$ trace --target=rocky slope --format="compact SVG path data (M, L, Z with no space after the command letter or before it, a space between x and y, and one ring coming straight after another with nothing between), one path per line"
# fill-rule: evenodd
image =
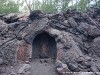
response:
M69 70L72 72L99 72L100 70L100 9L98 8L94 8L90 9L86 12L85 13L79 12L75 10L67 10L63 12L55 14L50 14L44 13L38 10L36 11L30 12L32 13L28 16L29 15L17 14L1 14L0 17L0 71L1 73L5 73L5 67L6 65L6 69L10 66L14 66L17 64L18 66L18 61L17 57L18 49L19 46L23 44L19 43L23 40L25 41L25 44L29 45L27 46L32 46L32 43L35 37L36 36L41 33L44 32L48 33L50 36L54 37L57 44L57 56L56 60L60 60L62 63L67 65ZM62 67L57 64L56 67L57 69ZM31 53L27 53L30 55L31 55ZM28 48L29 50L31 49L29 48ZM33 50L29 51L30 52ZM27 56L26 58L28 58ZM22 59L24 59L23 57Z

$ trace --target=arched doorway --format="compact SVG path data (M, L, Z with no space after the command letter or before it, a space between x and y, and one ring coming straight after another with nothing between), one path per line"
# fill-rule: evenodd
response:
M32 45L33 49L32 47L32 58L35 59L42 59L49 58L56 59L57 51L55 38L50 36L48 33L44 32L43 32L39 34L34 38Z

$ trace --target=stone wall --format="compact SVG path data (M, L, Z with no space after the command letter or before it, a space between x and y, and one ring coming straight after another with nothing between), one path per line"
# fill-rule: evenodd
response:
M26 62L24 61L29 61L30 55L31 57L31 54L32 50L31 52L32 48L31 50L29 43L28 45L23 39L22 41L20 41L17 53L17 60L20 60Z

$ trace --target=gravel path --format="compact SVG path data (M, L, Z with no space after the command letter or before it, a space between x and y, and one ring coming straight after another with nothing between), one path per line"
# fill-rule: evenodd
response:
M31 70L32 75L58 75L56 72L55 68L53 63L41 62L40 63L40 59L35 59L35 60L31 62L32 69Z

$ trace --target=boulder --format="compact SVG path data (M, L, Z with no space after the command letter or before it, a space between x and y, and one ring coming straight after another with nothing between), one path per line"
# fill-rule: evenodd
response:
M85 58L84 57L80 57L76 59L77 63L81 63L85 61Z
M63 68L57 68L58 73L63 74L64 72Z
M66 74L66 73L71 71L69 70L67 64L62 63L60 60L57 60L56 65L57 72L60 74Z
M29 64L23 64L22 67L20 67L19 71L18 69L18 74L24 74L26 72L30 71L31 67Z
M94 36L95 37L100 36L100 30L95 26L90 25L90 28L89 26L88 32L89 36Z
M95 37L100 35L100 31L96 26L90 25L87 23L81 22L79 26L77 28L78 31L83 34L87 36L89 36L87 35L91 36Z
M55 64L56 66L56 68L61 68L62 66L62 62L59 60L57 60Z
M3 17L5 22L9 24L12 23L17 22L19 18L18 19L17 14L11 13L9 14L8 14L4 16Z
M78 64L75 62L71 62L68 64L68 68L73 72L75 72L79 71L78 68Z
M82 22L80 22L79 26L77 28L78 32L82 33L80 34L88 35L88 32L87 31L90 25L86 23Z
M42 12L41 10L35 10L31 12L29 16L30 20L40 19L41 18L43 13Z
M99 72L99 71L95 65L92 65L91 67L91 71L94 72Z
M3 63L3 59L1 57L0 59L0 65L4 64Z
M98 37L93 40L93 44L90 49L95 53L92 54L95 54L100 57L100 37Z
M71 18L68 18L68 22L70 25L70 26L74 28L78 26L73 17L69 17Z
M64 23L66 27L70 27L69 23L68 25L68 20L65 20Z

